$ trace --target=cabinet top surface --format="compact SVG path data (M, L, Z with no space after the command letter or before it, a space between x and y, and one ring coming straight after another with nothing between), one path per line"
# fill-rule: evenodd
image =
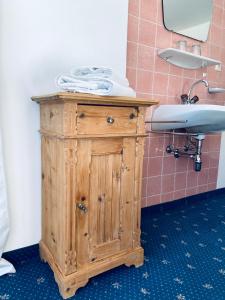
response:
M138 98L127 97L105 96L101 96L89 94L76 93L66 92L57 92L59 93L55 93L47 95L39 96L35 96L31 98L34 101L38 103L57 102L68 102L73 101L80 104L111 105L137 106L149 106L158 104L158 101L150 99Z

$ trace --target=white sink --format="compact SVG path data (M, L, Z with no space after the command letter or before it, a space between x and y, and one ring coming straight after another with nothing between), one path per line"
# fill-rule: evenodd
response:
M169 130L176 129L186 129L188 132L202 134L210 132L221 131L225 130L225 106L215 105L188 104L186 105L179 104L177 105L160 105L153 111L152 118L147 116L146 121L152 121L152 130L157 131Z

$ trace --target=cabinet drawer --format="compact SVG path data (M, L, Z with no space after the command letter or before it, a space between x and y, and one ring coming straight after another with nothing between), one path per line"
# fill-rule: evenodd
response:
M117 107L97 106L79 105L78 107L77 130L78 134L102 134L125 133L136 133L137 119L137 111L135 108L127 107Z

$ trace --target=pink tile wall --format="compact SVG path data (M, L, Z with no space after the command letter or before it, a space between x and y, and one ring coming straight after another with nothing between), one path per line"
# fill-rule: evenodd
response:
M207 79L211 86L225 87L225 0L214 0L214 7L213 18L208 41L205 43L201 43L202 50L202 54L223 61L222 72L217 72L212 68L196 70L187 70L170 65L157 56L157 52L158 48L176 47L176 40L187 40L189 46L198 42L192 39L186 38L166 30L163 25L162 18L162 0L129 0L128 50L127 57L127 76L132 87L137 91L137 95L141 97L157 99L162 104L180 103L180 95L187 92L190 86L193 81L202 78L203 72L207 74ZM185 196L208 191L216 188L218 169L220 142L220 135L209 135L204 142L203 151L203 168L201 172L197 173L193 171L193 162L191 159L183 158L176 160L164 151L170 140L169 136L150 134L146 140L143 177L143 192L142 203L143 207L148 206L181 198ZM207 90L202 84L195 88L195 92L200 98L201 103L225 105L225 98L224 94L211 95L207 94ZM183 144L183 138L176 138L176 143Z

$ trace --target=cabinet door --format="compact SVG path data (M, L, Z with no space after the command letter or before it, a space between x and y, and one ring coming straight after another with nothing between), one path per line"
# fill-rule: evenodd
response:
M77 213L77 260L78 266L112 255L122 250L132 248L133 230L133 222L132 218L133 214L135 175L134 171L135 161L135 138L110 138L106 139L81 140L78 142L77 163L77 203L76 207Z

